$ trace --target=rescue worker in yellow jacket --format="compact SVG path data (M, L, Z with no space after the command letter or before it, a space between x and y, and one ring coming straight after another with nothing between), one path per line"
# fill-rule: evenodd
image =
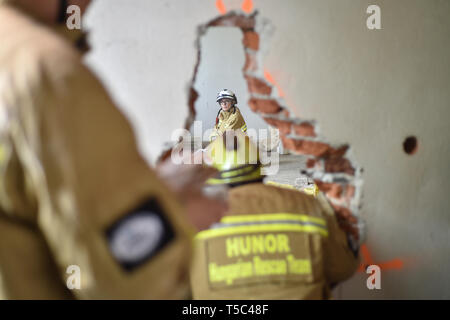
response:
M229 210L219 223L206 230L199 232L196 236L196 246L191 274L191 285L194 299L323 299L330 298L330 287L352 276L359 264L358 249L349 246L347 234L339 228L334 212L321 192L315 197L299 191L263 184L257 148L248 137L237 131L226 133L211 144L208 151L213 165L220 170L220 175L207 181L212 189L226 186L231 187L228 194Z
M181 299L189 296L188 266L191 259L191 242L195 226L188 221L184 206L150 168L139 153L131 126L115 105L95 76L83 65L80 53L68 42L54 32L66 33L75 41L81 33L76 30L68 30L65 24L67 1L39 0L0 0L0 299ZM220 213L221 207L196 197L195 210L200 213L213 212L213 216ZM83 13L89 0L72 0L71 4L78 4Z
M226 88L218 93L216 100L220 106L216 119L216 123L213 131L210 136L210 141L212 141L223 134L227 130L240 130L243 132L247 132L247 127L244 119L238 107L236 106L237 102L237 98L235 94L231 91Z

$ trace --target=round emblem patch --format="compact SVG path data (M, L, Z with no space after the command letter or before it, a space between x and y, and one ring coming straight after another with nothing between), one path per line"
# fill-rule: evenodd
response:
M149 212L138 212L138 213L130 217L117 226L117 227L111 235L110 244L111 251L115 258L124 263L134 263L145 258L153 253L162 239L164 234L164 226L162 220L157 214Z

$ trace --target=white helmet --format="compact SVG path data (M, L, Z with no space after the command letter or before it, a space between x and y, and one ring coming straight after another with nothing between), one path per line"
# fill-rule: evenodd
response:
M235 94L231 91L227 89L223 89L225 90L220 91L217 96L216 102L219 102L220 104L220 100L225 99L229 99L233 101L233 105L236 104L237 104L237 99Z

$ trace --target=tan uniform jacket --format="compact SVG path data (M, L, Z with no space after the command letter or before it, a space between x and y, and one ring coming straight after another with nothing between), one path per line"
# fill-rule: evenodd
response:
M220 224L197 234L193 266L191 273L191 283L194 299L322 299L330 297L329 286L349 278L357 269L359 260L348 247L346 235L338 226L334 213L321 193L317 199L298 191L255 183L234 188L230 191L229 200L230 209L227 216L223 218Z
M192 231L181 218L182 208L151 170L138 152L132 128L113 103L100 83L82 63L81 58L75 50L45 27L19 12L0 4L0 298L17 299L37 298L150 299L184 298L189 289L187 268L190 260L190 235Z
M232 107L228 112L222 110L219 114L219 122L215 125L214 130L210 137L210 140L223 134L227 130L242 130L242 132L247 132L247 127L245 121L238 107Z

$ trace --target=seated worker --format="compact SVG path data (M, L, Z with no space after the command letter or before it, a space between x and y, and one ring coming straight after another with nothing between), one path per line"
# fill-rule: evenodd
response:
M353 238L340 229L334 211L321 192L315 197L299 191L264 184L256 147L247 136L238 131L227 132L222 137L215 140L209 148L213 166L220 171L218 176L207 181L211 189L228 186L228 210L220 222L198 233L195 238L194 258L190 274L191 288L194 299L254 299L263 300L286 299L331 299L330 289L336 284L351 277L357 270L359 263L358 248L350 248Z
M238 107L236 107L237 101L236 95L232 91L225 89L219 92L216 100L221 107L217 115L214 130L210 136L210 141L212 141L223 134L227 130L239 130L239 129L243 132L247 132L247 127L244 119Z

